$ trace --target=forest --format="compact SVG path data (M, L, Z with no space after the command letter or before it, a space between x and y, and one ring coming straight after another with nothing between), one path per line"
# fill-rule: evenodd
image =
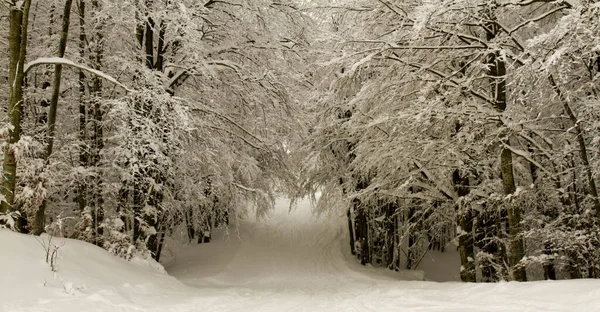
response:
M600 200L597 181L600 171L600 114L594 107L600 101L600 2L593 0L252 0L3 0L0 27L2 52L0 82L2 161L0 227L33 235L48 234L85 241L127 260L141 254L160 262L165 241L177 239L192 244L210 242L213 229L227 227L252 214L266 218L280 196L313 199L315 214L347 218L346 240L357 262L398 271L415 269L429 251L459 250L460 276L463 282L527 281L600 277Z

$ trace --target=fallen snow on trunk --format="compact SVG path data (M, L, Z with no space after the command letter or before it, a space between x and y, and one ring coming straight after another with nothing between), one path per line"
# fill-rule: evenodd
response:
M600 311L600 280L557 281L524 283L473 284L424 282L422 272L394 272L362 266L350 259L348 243L345 239L345 215L337 219L316 218L312 216L308 203L302 203L288 214L288 202L277 201L277 208L266 221L243 220L227 233L216 233L213 243L191 246L179 252L165 263L169 276L156 263L139 261L132 263L115 258L100 248L73 240L56 240L57 244L65 243L59 252L57 273L53 273L45 262L44 250L35 238L0 229L0 268L0 311L299 311L576 311Z

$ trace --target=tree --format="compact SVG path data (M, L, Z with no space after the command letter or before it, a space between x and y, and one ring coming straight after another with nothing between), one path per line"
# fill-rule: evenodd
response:
M30 35L30 57L34 59L24 71L25 82L22 126L30 144L27 153L22 153L21 177L15 185L15 207L28 212L31 228L36 234L61 224L63 233L98 245L128 259L135 253L147 253L159 260L164 238L185 225L192 234L209 232L213 226L226 226L228 222L248 213L248 202L254 202L258 215L264 215L273 204L276 190L296 193L296 179L290 153L296 134L298 94L308 90L308 85L298 86L295 81L304 80L303 71L307 19L292 5L266 2L240 3L178 1L130 1L115 3L81 0L76 2L79 19L78 49L70 49L68 40L70 7L73 1L67 2L61 17L54 3L35 3L32 19L36 24ZM63 19L60 42L55 42L56 23ZM57 46L57 58L48 58L47 49ZM45 218L54 221L44 226ZM104 83L103 78L119 87ZM76 70L61 70L66 66Z
M8 137L8 142L4 149L3 172L2 188L1 193L3 197L0 206L0 213L4 214L3 223L8 224L10 227L22 232L26 231L25 217L15 204L15 197L17 174L17 166L19 159L19 145L21 138L21 110L23 102L24 67L26 56L29 15L31 0L19 1L14 0L9 3L10 7L9 18L10 27L9 34L9 101L7 107L7 111L9 116Z
M326 89L318 103L316 129L312 136L311 161L316 161L309 184L326 187L324 203L337 196L340 206L356 201L373 203L367 208L376 215L380 208L377 197L388 196L405 199L395 214L408 214L410 222L405 224L409 246L421 230L415 232L414 207L431 224L443 224L444 207L458 205L458 242L463 254L464 281L474 281L476 265L483 271L486 282L508 278L520 281L528 280L524 268L535 263L552 264L560 247L537 247L540 242L545 246L560 222L567 221L550 211L566 211L577 201L552 204L555 199L562 198L563 185L570 185L573 198L580 198L589 192L591 203L595 203L593 176L590 163L580 156L582 167L559 160L554 155L554 134L547 130L563 122L545 114L560 113L546 98L557 88L535 90L536 98L529 97L532 85L546 86L533 78L543 57L523 42L545 40L560 17L573 7L569 2L524 1L520 2L450 0L437 3L418 1L395 3L382 0L375 3L357 1L340 5L311 3L320 9L326 8L344 18L334 26L337 31L344 30L343 36L331 35L338 40L340 53L327 63L330 72L334 67L339 77L324 81ZM341 142L352 142L347 154L352 156L349 166L332 166L347 158L343 152L332 158L327 149ZM562 169L563 163L590 178L584 191L578 177L569 180ZM351 116L341 124L334 120L339 111L351 110ZM330 80L355 82L352 93ZM360 176L369 176L368 187L354 188ZM543 195L545 210L533 199ZM543 51L561 51L546 43ZM538 224L531 221L540 213L544 221ZM334 182L340 174L345 178L340 186ZM584 140L576 139L580 147L589 144ZM579 123L564 126L566 131ZM583 138L580 130L574 138ZM475 245L480 251L474 256Z
M52 91L52 95L50 103L50 109L48 117L47 142L47 146L45 158L46 163L48 163L51 156L52 156L56 123L57 108L59 99L62 70L62 64L56 64L54 70L53 84ZM65 53L67 43L70 19L72 0L66 0L64 7L61 34L57 55L59 58L63 58ZM45 199L41 206L36 213L34 221L33 230L33 235L39 235L44 232L46 203Z

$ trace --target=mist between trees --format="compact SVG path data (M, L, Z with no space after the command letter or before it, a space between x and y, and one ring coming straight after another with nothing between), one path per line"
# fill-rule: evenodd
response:
M313 1L71 0L61 1L11 0L2 2L2 84L5 107L2 113L3 166L1 226L36 235L46 232L91 242L127 259L139 252L159 260L167 236L209 243L211 228L226 227L252 212L264 217L282 193L295 198L319 194L316 212L347 217L350 248L360 262L394 269L415 269L429 250L459 249L461 261L460 273L463 282L596 277L600 276L600 204L596 182L599 163L599 137L600 5L594 1L500 0Z

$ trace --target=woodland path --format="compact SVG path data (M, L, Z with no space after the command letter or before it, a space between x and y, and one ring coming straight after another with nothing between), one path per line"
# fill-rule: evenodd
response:
M166 264L167 271L186 285L197 288L205 295L221 299L211 302L209 310L220 311L443 311L480 311L485 307L485 311L573 311L577 301L569 303L560 287L547 283L519 284L515 283L483 284L439 283L408 280L420 278L413 272L401 273L361 266L349 258L349 247L345 239L345 218L318 218L312 215L309 202L302 202L290 212L288 201L279 200L274 211L264 221L252 220L243 221L227 234L220 232L212 243L195 246L180 252L175 262ZM585 302L580 302L581 308L585 310Z

